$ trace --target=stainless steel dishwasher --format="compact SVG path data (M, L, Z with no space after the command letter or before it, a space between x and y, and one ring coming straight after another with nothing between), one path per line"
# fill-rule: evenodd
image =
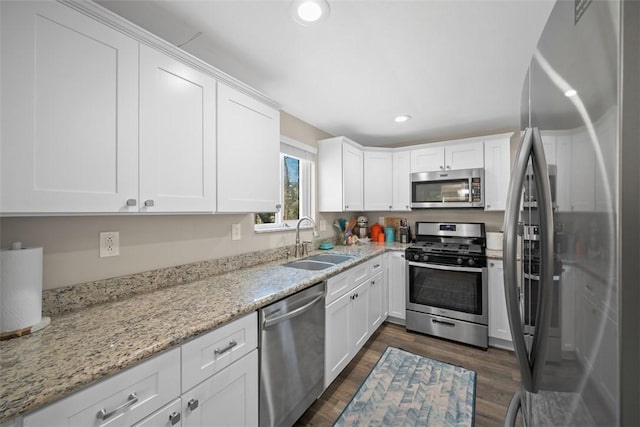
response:
M322 393L324 380L325 316L324 300L326 282L321 282L260 310L261 341L260 346L260 427L291 426Z

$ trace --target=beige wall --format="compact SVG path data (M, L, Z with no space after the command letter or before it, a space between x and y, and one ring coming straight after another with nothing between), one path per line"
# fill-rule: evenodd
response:
M290 231L257 234L253 232L253 216L249 214L239 215L199 215L81 216L4 218L0 219L0 243L4 249L13 241L22 241L25 246L42 246L44 250L44 288L48 289L204 260L294 244L296 234ZM286 113L281 112L281 133L300 142L316 146L316 140L332 136ZM108 258L98 258L99 236L100 231L120 231L120 256ZM231 224L240 223L242 228L242 240L231 241ZM321 238L334 236L330 226L335 215L318 215L328 222L327 231L321 233ZM301 233L306 240L311 240L311 231Z

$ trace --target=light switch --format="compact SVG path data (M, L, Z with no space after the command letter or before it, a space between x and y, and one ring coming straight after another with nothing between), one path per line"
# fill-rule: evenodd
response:
M241 240L241 224L232 224L232 229L231 236L232 240Z

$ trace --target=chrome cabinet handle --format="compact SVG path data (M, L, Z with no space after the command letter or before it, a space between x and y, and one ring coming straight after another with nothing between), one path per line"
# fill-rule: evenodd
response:
M451 166L449 165L446 166L447 169L451 169Z
M345 205L345 209L348 209L349 207L349 205Z
M432 323L441 324L448 327L455 327L456 325L454 323L440 320L434 319L432 319Z
M444 170L444 166L441 165L439 166L441 170Z
M132 207L137 205L137 200L135 199L128 199L126 202L126 206L128 206Z
M280 212L281 208L281 204L276 204L276 212Z
M389 205L389 209L392 209L392 205Z
M144 206L147 207L153 207L154 205L154 200L149 199L151 200L147 200L144 202Z
M180 422L181 416L181 414L177 412L174 412L169 415L169 420L172 426Z
M488 203L486 207L489 208L492 206L489 204Z
M97 412L96 418L101 420L105 420L109 418L118 412L138 402L138 398L136 393L132 392L128 397L126 402L112 410L108 412L106 408L104 408Z
M409 205L407 205L405 206L407 210L409 209Z
M374 270L376 268L378 268L382 265L379 264L377 264L373 266Z
M237 342L236 341L232 339L233 340L229 341L228 345L222 349L218 348L215 349L214 352L215 355L220 355L225 353L230 350L236 346L237 346Z
M525 177L528 159L532 148L533 140L533 132L531 128L527 128L522 138L516 155L516 159L508 190L508 194L503 227L504 232L503 239L504 268L503 272L505 296L510 328L521 376L523 387L528 391L533 391L532 371L528 359L518 298L517 247L518 218L520 207L521 193Z
M198 407L199 403L200 402L196 399L190 399L187 404L188 409L192 411L194 410Z

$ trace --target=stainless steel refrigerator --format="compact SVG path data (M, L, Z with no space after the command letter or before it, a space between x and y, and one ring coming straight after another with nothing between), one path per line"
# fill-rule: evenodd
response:
M513 340L521 376L521 387L512 399L505 418L505 425L547 426L636 425L640 422L638 404L640 323L638 319L640 279L638 249L639 243L640 155L639 109L640 1L560 0L555 4L531 60L523 87L521 107L521 140L513 166L504 226L505 294Z

